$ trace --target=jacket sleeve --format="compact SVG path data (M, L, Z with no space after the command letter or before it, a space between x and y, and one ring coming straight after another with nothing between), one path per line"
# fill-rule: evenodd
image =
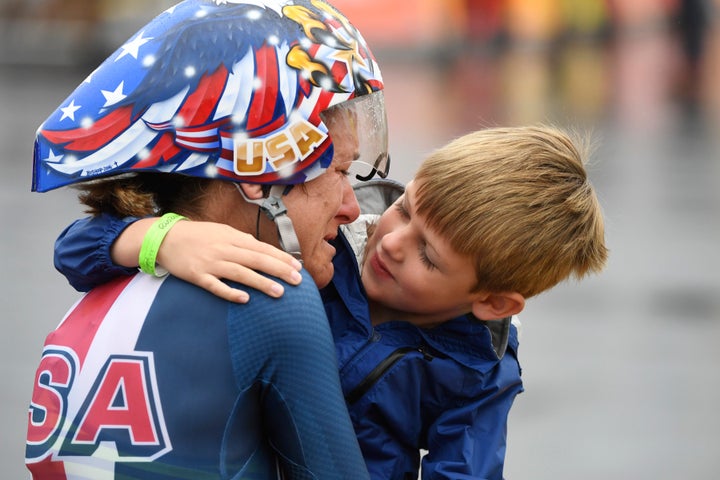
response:
M393 435L391 426L371 421L363 421L354 416L353 422L367 467L371 478L376 479L401 480L417 480L420 462L420 450ZM419 425L408 425L403 428L414 429Z
M518 374L516 382L489 389L475 400L465 405L444 411L430 427L428 433L428 454L422 459L422 480L435 480L502 480L506 447L507 417L515 397L523 388Z
M118 276L135 274L137 270L133 268L127 268L113 264L110 255L110 247L124 229L137 218L131 217L122 219L104 214L100 216L86 218L75 221L62 232L55 243L54 261L56 269L65 276L73 288L79 291L87 291Z

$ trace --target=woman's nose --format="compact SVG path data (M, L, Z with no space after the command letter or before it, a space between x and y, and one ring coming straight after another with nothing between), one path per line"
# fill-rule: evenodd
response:
M360 208L352 186L348 180L344 180L341 204L336 216L339 220L341 224L348 224L356 220L360 214Z

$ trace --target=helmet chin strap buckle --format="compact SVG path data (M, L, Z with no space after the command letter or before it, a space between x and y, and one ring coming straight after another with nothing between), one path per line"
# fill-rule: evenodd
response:
M271 190L270 195L261 202L260 207L263 211L271 220L275 221L279 217L287 214L287 209L284 203L280 197L273 195Z
M299 241L295 232L294 227L290 218L287 214L287 208L284 204L281 197L286 188L284 185L273 185L267 197L262 202L260 207L269 218L276 224L281 245L284 251L291 254L293 257L302 262Z
M281 198L287 187L283 185L272 185L267 197L262 199L251 199L247 197L241 187L236 183L236 188L247 202L255 204L274 222L277 228L281 248L302 263L301 252L300 245L291 220L287 213L287 208Z

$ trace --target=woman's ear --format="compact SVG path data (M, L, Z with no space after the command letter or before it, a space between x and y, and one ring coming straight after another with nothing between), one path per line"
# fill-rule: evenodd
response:
M242 191L245 197L251 200L255 200L263 198L263 194L262 185L258 184L246 183L237 183L238 186Z
M503 292L499 293L484 294L478 297L472 304L472 312L475 317L482 320L499 320L519 313L523 310L525 303L525 298L520 294L516 292Z

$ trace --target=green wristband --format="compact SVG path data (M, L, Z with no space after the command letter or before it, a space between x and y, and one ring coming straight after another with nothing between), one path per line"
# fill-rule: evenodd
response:
M167 213L152 224L143 239L138 259L140 270L148 274L159 277L166 275L167 271L160 272L156 270L156 259L160 246L166 235L172 226L179 221L185 219L185 217L174 213Z

